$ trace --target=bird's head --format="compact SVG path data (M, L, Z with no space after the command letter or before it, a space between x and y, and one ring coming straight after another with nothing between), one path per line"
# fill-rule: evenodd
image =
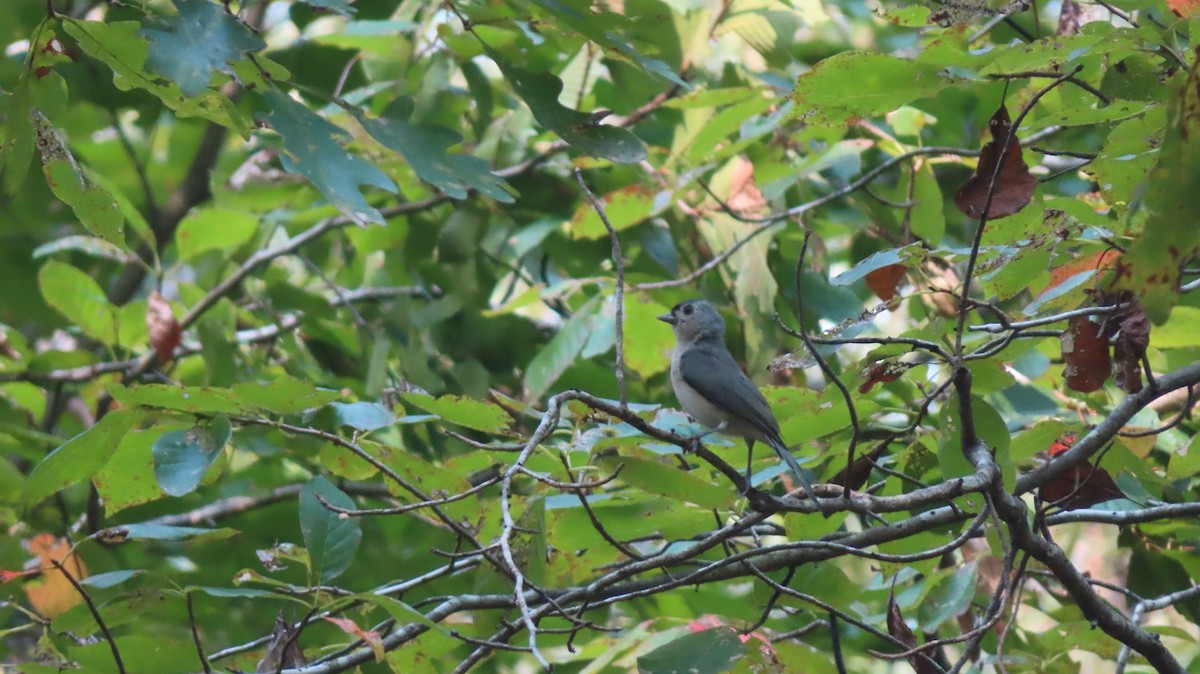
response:
M702 338L714 337L718 339L723 339L724 333L724 320L720 314L713 305L703 299L693 299L681 302L673 307L669 313L658 316L658 319L671 325L678 341L687 342Z

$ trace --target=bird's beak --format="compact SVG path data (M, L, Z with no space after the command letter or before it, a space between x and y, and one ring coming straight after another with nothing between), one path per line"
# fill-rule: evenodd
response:
M673 326L677 323L677 320L672 314L668 313L657 316L657 319Z

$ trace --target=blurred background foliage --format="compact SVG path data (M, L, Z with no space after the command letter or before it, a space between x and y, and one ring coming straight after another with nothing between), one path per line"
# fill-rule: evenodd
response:
M685 298L706 297L723 308L733 353L767 392L786 438L821 483L841 470L854 432L844 400L789 329L845 338L901 336L953 348L971 245L979 251L967 324L1025 320L1140 297L1145 308L1148 371L1164 373L1196 362L1200 303L1190 290L1200 161L1194 6L1180 1L907 4L851 0L414 1L17 0L0 13L4 196L0 198L0 515L0 570L64 557L59 537L79 544L74 558L131 672L200 672L188 624L195 623L216 668L261 668L274 621L335 609L365 630L389 616L406 625L447 595L512 595L513 579L477 555L386 600L359 595L447 567L447 553L510 535L529 582L552 589L582 585L632 558L611 536L648 555L699 540L746 510L732 485L705 463L683 472L678 450L574 403L525 466L562 482L603 478L623 463L620 478L588 492L594 515L571 490L519 476L506 503L521 523L505 532L496 477L514 458L495 444L528 440L550 395L573 388L617 400L616 345L621 335L627 396L635 412L664 429L695 432L669 393L670 330L654 318ZM828 617L826 611L743 575L605 606L588 617L618 632L583 630L568 650L569 622L547 618L538 644L559 671L669 671L706 652L701 670L832 671L828 628L754 647ZM1100 423L1133 389L1106 371L1091 391L1063 385L1061 319L1039 332L965 332L978 426L1011 486L1059 437ZM871 480L876 495L896 496L973 471L959 451L946 361L903 343L821 347L873 438L889 438ZM791 584L887 633L891 605L919 632L949 636L970 628L994 593L1006 538L990 525L981 543L909 563L838 559L799 566ZM116 670L96 624L75 590L54 574L0 585L4 657L25 672ZM1102 549L1075 562L1148 598L1196 586L1195 520L1162 519L1135 527L1061 527L1058 543ZM1039 580L1009 635L1007 671L1101 671L1117 660L1120 643L1082 626L1089 618L1050 580ZM1196 501L1192 420L1141 439L1117 438L1103 456L1122 510ZM519 612L460 612L360 671L443 672L460 667L527 672L534 655L479 646ZM981 224L955 206L1001 104L1015 120L1036 190L1015 215ZM861 530L871 522L843 512L827 519L793 513L771 519L768 541L813 540ZM1157 629L1181 660L1195 663L1200 598L1182 597ZM859 626L841 624L849 671L891 671L873 652L903 650ZM376 507L455 495L489 482L465 499L403 515L339 518L321 506ZM313 619L298 641L313 659L367 635ZM960 519L879 547L892 555L931 549L965 531ZM1156 429L1193 403L1188 395L1117 426ZM613 226L626 285L619 330L614 246L576 171ZM742 445L712 437L711 450L740 467ZM780 468L764 457L755 479L769 487ZM773 605L749 643L722 628L752 626ZM987 630L981 649L992 658L1001 632ZM709 562L733 551L716 547L693 558ZM978 513L977 494L955 502ZM813 236L796 279L806 230Z

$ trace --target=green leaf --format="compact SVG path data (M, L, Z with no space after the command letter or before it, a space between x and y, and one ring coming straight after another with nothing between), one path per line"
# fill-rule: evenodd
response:
M925 163L912 178L915 182L913 192L913 199L916 203L912 210L910 218L912 232L929 245L936 246L941 242L945 231L946 221L942 193L931 166Z
M58 491L90 477L102 468L117 448L123 436L146 416L142 412L133 410L117 410L106 415L92 427L71 439L45 457L34 469L25 485L22 501L27 504L33 504Z
M3 171L3 187L6 194L15 195L22 185L27 174L35 148L34 135L31 117L33 110L32 77L26 75L21 78L14 90L2 124L4 134L0 157L0 167Z
M1196 196L1200 194L1200 99L1200 60L1193 67L1173 102L1168 107L1168 116L1159 159L1146 179L1145 206L1148 212L1143 231L1122 256L1114 278L1115 287L1133 291L1152 322L1157 325L1166 323L1177 300L1182 269L1200 250L1200 228L1181 224L1191 222L1195 212Z
M203 0L174 0L179 14L162 22L164 30L143 29L140 34L151 41L145 67L175 81L185 96L192 97L207 89L214 69L233 75L229 63L242 59L245 53L263 49L266 45L243 24L216 4Z
M150 44L138 33L142 27L140 23L132 21L106 23L65 19L63 23L63 30L73 38L84 52L108 65L114 73L114 85L123 92L134 88L145 89L182 117L200 117L235 130L244 137L248 137L249 121L230 99L213 90L202 91L199 96L187 97L174 83L163 84L147 75L145 68Z
M163 498L165 494L155 478L152 447L162 432L161 427L143 430L134 430L126 434L112 456L92 479L98 493L102 497L106 516L111 516L127 508Z
M348 0L300 0L306 4L318 8L330 10L344 15L351 16L356 13L354 7L349 4Z
M214 208L192 211L180 222L175 237L181 260L190 260L203 253L214 250L232 250L245 243L256 233L258 226L258 219L255 215L241 211Z
M229 528L209 528L177 526L149 523L114 526L96 533L97 537L106 540L144 540L167 541L202 540L219 540L231 537L237 534L237 530Z
M425 393L406 393L401 395L402 400L436 415L445 421L476 430L489 433L499 433L505 431L513 420L504 409L491 403L453 395L445 395L435 398Z
M1200 308L1185 306L1178 306L1171 312L1169 320L1164 324L1154 329L1150 334L1150 345L1155 348L1164 349L1189 348L1200 346L1200 332L1197 328L1200 324Z
M729 628L714 628L689 633L637 658L637 667L639 674L719 674L729 671L735 661L745 656L746 650L735 632Z
M645 56L622 36L631 33L632 25L619 25L627 21L626 17L611 11L595 11L595 7L581 10L557 0L531 0L534 4L551 13L556 19L605 49L612 54L636 65L648 73L659 77L681 87L685 90L691 87L679 78L671 67L662 61Z
M456 199L467 199L470 189L503 203L512 203L514 199L504 179L492 173L486 161L462 152L447 152L450 148L463 142L462 136L446 127L427 123L409 123L414 103L410 97L401 97L386 109L382 118L370 118L356 109L354 113L357 120L380 143L402 155L419 177Z
M1002 417L993 407L981 398L972 396L971 407L978 436L995 458L1002 471L1005 486L1010 489L1015 479L1015 469L1009 455L1011 435ZM953 399L951 403L942 408L940 424L943 434L938 454L943 479L950 479L975 473L975 469L967 460L963 453L961 427L957 399Z
M1068 63L1087 53L1101 41L1103 36L1093 33L1046 38L1012 47L998 47L994 59L980 70L980 74L1005 74L1050 69L1066 69Z
M152 447L155 477L164 491L169 495L178 497L189 493L195 489L206 472L232 437L232 425L226 417L219 416L206 423L198 424L187 430L170 431L161 435Z
M620 474L621 480L646 492L666 497L675 500L688 502L707 508L729 508L738 495L735 490L727 486L719 486L698 478L676 467L664 465L656 461L626 456L614 457L604 459L605 466L610 470L616 470L618 464L624 464Z
M327 417L333 417L328 421L337 426L348 426L360 431L370 431L392 425L396 420L392 411L377 403L363 402L344 403L333 402L318 412L313 420L325 421Z
M1116 122L1141 115L1153 105L1149 102L1116 100L1102 107L1073 107L1055 112L1042 114L1022 126L1023 133L1032 133L1053 126L1085 126Z
M124 217L112 195L89 180L84 171L76 162L59 132L40 112L34 111L32 115L36 137L36 143L47 183L56 196L71 207L82 224L92 233L117 246L124 246Z
M338 391L319 388L307 382L288 376L284 376L270 382L245 382L233 385L232 391L239 401L267 412L286 415L298 413L308 409L321 407L340 398L342 394Z
M921 244L911 244L905 247L885 250L876 253L857 263L854 267L829 280L832 286L847 286L864 278L871 272L890 265L899 264L912 268L919 266L927 257L927 249Z
M101 238L83 235L73 235L59 238L34 248L31 257L36 260L64 251L77 252L99 258L108 259L124 264L137 264L137 258L120 247Z
M593 297L571 316L549 343L535 356L526 369L525 386L525 399L532 400L540 398L549 388L575 360L587 341L597 316L597 311L600 305L598 297Z
M142 575L145 571L138 569L126 569L89 576L85 578L79 579L80 584L88 587L101 588L108 588L121 584L138 575Z
M977 565L974 560L957 568L951 575L941 578L918 607L917 615L920 627L924 631L934 633L943 622L959 615L968 609L975 590L977 571Z
M598 198L610 223L617 232L633 227L670 204L671 191L659 191L637 185L631 185ZM569 231L575 238L596 239L608 237L608 232L598 214L588 201L582 201L568 224Z
M624 323L625 342L624 352L627 365L645 379L669 369L670 363L670 354L674 345L674 337L669 327L656 318L670 311L666 306L647 300L639 294L625 296Z
M376 605L384 610L401 625L411 622L417 622L437 631L448 632L446 628L428 618L425 614L399 599L372 593L363 593L354 595L355 599Z
M563 81L549 72L535 73L520 68L509 62L493 50L485 46L485 50L496 63L517 94L523 99L539 124L554 132L575 149L585 154L618 163L629 164L639 162L647 156L647 149L640 139L628 130L613 126L602 125L594 115L563 106L558 100L563 88Z
M1048 451L1054 441L1064 434L1067 429L1067 425L1058 420L1045 420L1037 423L1032 427L1016 435L1012 439L1010 450L1012 458L1015 462L1026 463L1039 453Z
M361 532L356 518L344 518L324 507L315 496L320 495L327 503L341 508L350 509L356 507L350 498L322 476L317 476L308 482L300 493L300 524L304 542L310 556L312 569L316 574L315 580L326 583L341 575L352 563L361 539Z
M126 406L141 406L200 414L237 414L247 411L230 389L212 387L184 387L165 384L145 384L129 387L118 384L108 386L109 393L115 400Z
M99 285L88 275L72 266L51 259L43 265L38 274L38 284L46 302L89 336L108 346L117 343L118 327L116 311Z
M189 592L196 591L212 597L223 598L277 599L289 599L293 601L303 601L298 598L293 598L273 591L251 588L236 588L201 586L188 586L185 590Z
M266 122L281 135L285 152L280 159L286 171L303 175L342 213L360 225L370 222L384 224L384 218L377 209L367 203L359 189L359 185L370 185L395 194L398 189L393 181L367 161L348 152L339 141L349 141L350 133L332 124L282 93L273 90L263 93L273 112L268 115L259 114L258 118Z
M837 54L818 63L810 70L799 77L792 93L792 99L796 104L794 115L809 123L825 125L840 125L852 117L865 117L881 115L919 98L936 94L946 88L947 80L938 67L884 54L851 51Z

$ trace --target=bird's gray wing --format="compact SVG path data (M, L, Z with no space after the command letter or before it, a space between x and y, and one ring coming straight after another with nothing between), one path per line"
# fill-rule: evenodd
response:
M680 356L679 370L684 381L707 400L760 431L764 440L781 444L779 427L764 396L738 365L722 343L707 344L702 341L694 344Z

